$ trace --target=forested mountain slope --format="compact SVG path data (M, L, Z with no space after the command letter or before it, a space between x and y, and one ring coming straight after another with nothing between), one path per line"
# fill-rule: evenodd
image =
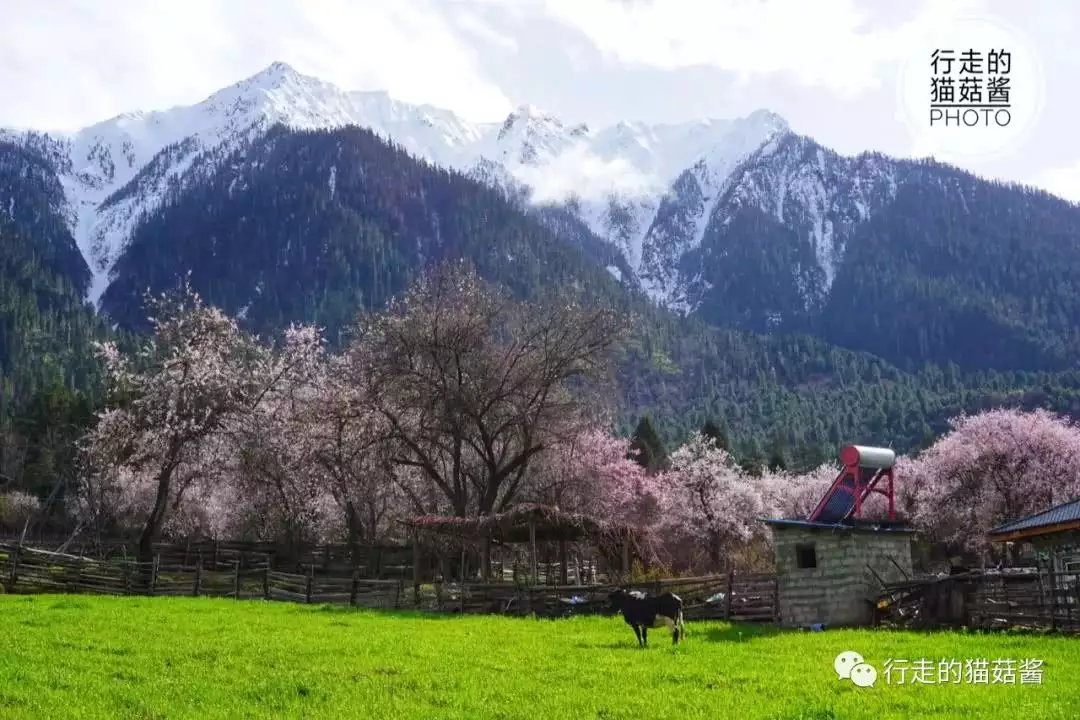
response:
M853 438L911 448L943 423L947 415L990 402L1031 400L1028 390L1048 384L1055 403L1070 404L1074 387L1069 379L989 374L965 377L954 369L907 373L870 355L843 350L808 335L765 335L712 327L655 306L630 283L618 281L620 267L602 253L603 243L578 226L576 239L559 233L560 216L523 213L500 193L480 183L417 160L361 129L301 132L279 128L228 161L209 178L169 197L161 210L145 218L116 266L116 277L103 298L103 310L126 327L140 327L142 292L168 290L189 272L193 286L226 311L243 316L249 327L266 334L292 322L318 322L337 338L359 306L378 307L408 284L422 268L443 259L467 258L487 277L526 297L554 288L568 289L594 302L614 303L639 317L637 331L623 355L619 404L628 423L635 414L651 413L671 441L710 415L726 423L732 436L744 444L812 442L834 445Z

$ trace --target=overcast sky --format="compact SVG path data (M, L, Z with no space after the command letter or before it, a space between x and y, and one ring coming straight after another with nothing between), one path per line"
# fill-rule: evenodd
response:
M447 107L472 120L500 120L516 105L528 103L556 113L569 122L610 123L625 119L659 122L744 115L762 106L783 115L794 129L848 155L870 149L904 157L918 151L897 111L898 62L914 38L931 30L952 12L973 12L998 18L1022 33L1039 52L1045 83L1045 104L1029 137L1010 154L990 160L958 161L978 174L1034 184L1080 202L1080 144L1075 143L1080 61L1074 33L1080 26L1080 0L927 0L923 3L888 0L182 0L4 0L0 36L0 126L71 130L134 109L149 110L194 103L278 60L347 89L383 89L402 100Z

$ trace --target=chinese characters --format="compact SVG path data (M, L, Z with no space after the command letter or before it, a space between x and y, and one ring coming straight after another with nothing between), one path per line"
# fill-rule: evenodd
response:
M930 66L932 71L930 87L930 124L961 127L981 127L1007 126L1011 120L1010 107L1012 56L1009 51L1002 49L991 49L986 52L970 49L958 53L951 49L936 49L931 53Z
M960 660L943 658L937 661L923 658L912 661L901 659L888 659L884 665L884 676L888 685L947 684L959 685L994 684L1014 685L1019 684L1042 684L1043 661L1039 659L1015 659L1001 658L995 659L979 658Z

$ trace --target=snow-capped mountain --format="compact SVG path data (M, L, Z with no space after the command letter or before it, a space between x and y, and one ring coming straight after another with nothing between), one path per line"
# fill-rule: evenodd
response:
M35 144L54 163L68 199L66 214L74 236L94 274L90 295L95 302L107 286L111 269L140 217L158 208L167 197L208 172L276 123L303 130L357 125L371 129L416 156L498 186L535 204L570 207L596 235L618 246L647 289L660 299L668 299L676 286L674 265L684 252L699 245L721 189L738 164L773 138L788 132L784 120L763 110L741 119L658 125L624 122L604 129L569 124L532 106L520 106L501 123L468 123L446 109L402 103L381 92L348 92L276 62L257 75L217 92L198 104L150 113L130 112L70 134L19 133L0 130L0 136Z

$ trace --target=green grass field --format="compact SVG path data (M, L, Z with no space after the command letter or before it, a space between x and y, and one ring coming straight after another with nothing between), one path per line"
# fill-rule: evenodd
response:
M632 631L617 618L599 617L554 620L390 614L326 607L202 598L126 598L0 595L0 719L120 718L532 718L577 720L588 718L844 718L1080 719L1080 638L1021 635L872 631L780 632L758 626L690 623L686 642L673 650L667 631L653 631L648 650L637 650ZM1043 659L1041 683L921 685L886 683L883 665L888 660ZM859 652L880 672L876 686L863 688L837 678L832 666L835 656L846 649Z

